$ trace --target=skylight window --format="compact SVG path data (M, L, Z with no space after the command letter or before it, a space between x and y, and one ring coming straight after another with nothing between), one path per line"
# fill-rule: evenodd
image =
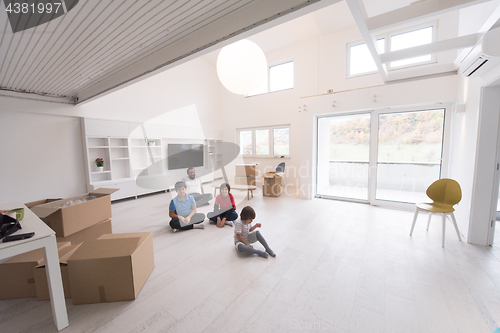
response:
M391 47L390 51L395 51L408 48L426 44L433 42L433 25L425 28L395 35L392 35L390 43ZM400 67L415 64L421 63L428 62L432 60L432 55L428 55L422 56L391 62L390 65L391 68Z
M352 76L369 73L376 72L377 68L373 59L365 43L349 46L349 71L348 76ZM377 46L380 53L383 53L385 49L385 39L383 38L377 40Z
M395 51L431 43L436 40L436 24L428 24L401 31L394 31L380 36L377 40L377 46L379 54L390 51ZM376 73L377 69L375 63L365 43L358 43L348 44L348 53L347 76L354 76L372 73ZM394 69L428 63L436 60L434 55L426 55L392 62L388 64L388 69Z

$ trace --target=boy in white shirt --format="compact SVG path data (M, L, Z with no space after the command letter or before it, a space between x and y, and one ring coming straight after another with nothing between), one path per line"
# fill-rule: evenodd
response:
M201 178L196 178L195 168L191 167L187 169L187 176L183 177L182 181L186 183L186 193L190 195L194 198L197 207L208 205L213 196L210 192L205 194L203 188Z

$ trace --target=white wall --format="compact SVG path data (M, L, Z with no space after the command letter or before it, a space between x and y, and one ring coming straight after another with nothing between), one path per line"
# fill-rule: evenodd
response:
M314 172L315 164L315 148L311 149L306 147L315 147L316 136L315 127L315 120L318 115L341 113L352 111L370 110L388 108L397 108L405 106L413 106L434 104L448 101L452 101L456 98L457 76L447 76L431 79L414 81L352 91L331 95L325 95L306 99L307 111L301 115L301 144L303 148L302 155L302 168L309 170L308 176L301 179L301 197L306 198L312 198L315 184Z
M204 129L218 129L222 127L217 115L220 102L220 87L217 77L215 67L208 63L202 58L198 58L173 68L108 95L80 106L81 111L84 116L89 118L119 120L134 122L145 122L157 118L177 126L198 128L200 124ZM172 112L175 116L167 116Z
M480 88L481 80L459 77L459 84L457 98L458 104L465 104L465 112L461 113L454 113L452 119L452 126L449 169L449 178L455 179L460 185L462 190L462 200L455 208L456 210L455 215L461 232L467 239L469 234L469 223L470 211L472 200L476 147L477 141L479 109L480 101Z
M237 142L235 129L250 127L290 124L290 144L291 154L290 159L285 160L287 167L285 178L287 184L293 184L302 187L301 197L311 198L314 191L313 171L315 167L314 153L315 149L314 115L382 108L455 101L457 90L457 76L449 76L399 83L392 83L379 87L383 82L378 74L372 74L349 78L345 78L346 58L346 43L362 39L356 27L294 45L266 54L269 65L279 61L294 60L295 84L293 89L245 98L230 93L223 89L222 94L222 113L227 125L224 131L224 140L232 142ZM276 159L254 158L245 158L245 162L259 162L261 171L275 167L281 161ZM442 22L442 34L453 35L452 27L457 19L456 15L449 15ZM324 95L328 89L333 89L337 93ZM306 112L300 111L305 106Z
M468 243L483 245L488 245L488 232L489 226L495 169L496 147L500 114L500 90L499 86L483 88L500 77L500 65L495 68L491 69L487 77L481 78L461 78L457 98L458 103L465 104L465 113L454 114L453 119L452 145L450 153L450 177L458 181L462 189L462 201L457 205L455 214L461 231L467 238Z
M50 115L42 115L34 113L5 111L0 111L0 140L1 154L0 181L2 185L0 193L0 202L27 202L44 198L65 197L77 195L86 192L85 182L83 152L79 118L73 117ZM43 108L45 103L32 103L32 105L38 104Z
M236 129L264 126L290 125L290 158L281 159L269 158L244 158L245 163L259 163L259 173L274 170L280 162L286 162L285 175L285 182L290 185L299 186L298 170L300 167L301 141L301 132L299 108L301 96L316 94L318 90L317 68L318 64L318 40L312 40L294 45L266 55L269 65L278 61L294 60L294 88L287 90L248 97L239 96L222 89L221 98L222 119L224 120L224 141L237 143ZM234 176L234 167L229 166L226 170L231 181Z
M477 143L476 150L476 163L473 181L472 202L471 209L468 241L475 244L488 245L488 236L492 199L495 179L497 154L498 131L500 116L500 87L484 87L481 91L481 100L478 127Z
M128 121L133 122L147 122L155 119L168 122L172 127L172 137L179 137L178 129L182 127L189 132L185 137L201 138L206 137L220 137L222 125L219 114L220 96L220 86L216 77L215 68L202 59L196 59L91 102L76 106L6 97L0 97L0 141L2 156L2 165L0 172L3 191L0 195L0 202L20 201L25 202L50 197L66 197L86 192L82 142L79 117Z

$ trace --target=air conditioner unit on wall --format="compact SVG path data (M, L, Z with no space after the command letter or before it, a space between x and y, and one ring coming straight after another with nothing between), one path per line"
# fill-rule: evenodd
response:
M478 77L486 73L496 65L500 63L500 28L495 28L485 33L485 34L480 40L464 58L460 64L459 71L460 75L468 77L473 76Z

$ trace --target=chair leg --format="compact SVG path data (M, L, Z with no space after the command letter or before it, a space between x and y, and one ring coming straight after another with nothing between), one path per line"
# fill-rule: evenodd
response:
M444 214L442 214L442 246L444 249L445 239L445 229L446 215Z
M416 223L416 222L419 211L419 209L417 206L416 208L413 221L412 224L410 234L411 237Z
M427 230L428 232L429 228L432 215L432 212L429 212L429 214L427 227L426 231Z
M461 238L457 223L453 212L452 211L450 215L456 231L457 233L457 235L460 242L461 240Z

